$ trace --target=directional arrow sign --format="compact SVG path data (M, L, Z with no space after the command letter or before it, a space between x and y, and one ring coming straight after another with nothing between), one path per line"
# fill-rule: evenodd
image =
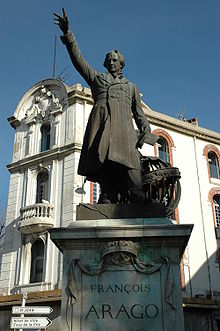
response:
M43 328L47 328L50 324L51 326L52 322L49 318L45 317L12 317L10 323L10 328L12 329L19 328L26 329Z
M50 314L53 310L51 307L47 306L24 306L26 307L18 306L13 306L12 309L12 314L26 314L31 315L46 314L46 315Z

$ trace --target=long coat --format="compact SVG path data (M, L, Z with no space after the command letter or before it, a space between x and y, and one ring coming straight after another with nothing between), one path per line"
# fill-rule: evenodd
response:
M91 88L92 95L94 100L94 105L89 118L85 133L78 169L78 174L85 176L90 180L96 181L98 177L97 175L101 167L106 159L119 163L131 169L140 169L140 164L138 152L136 148L137 138L132 119L132 114L140 132L146 131L150 132L150 128L146 118L141 108L141 103L140 94L136 86L122 76L115 78L109 73L99 73L92 68L83 57L80 51L73 34L70 32L60 38L66 46L73 64Z

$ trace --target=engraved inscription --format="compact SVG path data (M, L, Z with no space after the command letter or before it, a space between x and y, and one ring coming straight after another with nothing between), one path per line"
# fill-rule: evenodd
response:
M151 290L150 285L150 284L109 284L100 284L98 285L91 285L90 287L91 293L128 293L126 294L133 293L144 292L148 292Z
M114 313L112 307L110 304L102 304L102 305L98 307L94 305L91 306L85 318L86 319L90 318L90 317L98 319L103 319L108 318L113 319L117 319L118 317L122 317L128 319L134 318L137 319L151 318L152 319L157 317L158 313L158 307L154 304L148 304L144 306L140 304L136 303L131 306L127 306L123 304L119 306L116 310L114 306Z
M98 330L113 331L128 331L126 330L138 331L147 329L149 331L160 330L162 319L162 311L160 285L160 273L158 272L148 275L142 274L130 269L121 271L121 268L112 268L112 270L107 270L100 275L91 277L83 274L82 281L82 288L83 290L81 299L82 309L81 321L82 325L82 330L89 330L94 331Z
M103 303L99 305L93 303L86 314L85 319L90 319L88 318L97 319L103 319L107 318L114 319L118 319L119 317L129 319L133 318L138 319L149 318L154 319L158 314L158 307L154 304L150 303L145 305L139 303L127 304L113 305L109 303ZM131 283L125 284L90 284L90 290L91 294L104 294L115 293L113 294L125 293L128 295L136 293L150 292L151 288L150 284L144 283Z

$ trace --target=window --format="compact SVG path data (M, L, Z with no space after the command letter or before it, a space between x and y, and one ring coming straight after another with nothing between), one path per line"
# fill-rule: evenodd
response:
M211 152L208 153L208 161L209 165L210 177L219 179L220 178L219 171L219 166L217 157L215 153L211 151Z
M95 205L98 201L100 192L99 184L94 182L93 185L93 202Z
M41 131L41 152L50 149L50 128L51 130L50 124L44 124L43 126L42 124Z
M164 138L160 137L157 142L158 148L158 156L163 160L166 162L170 162L169 154L169 150L167 141Z
M209 144L204 147L203 154L205 156L207 164L208 170L208 174L210 182L212 182L212 179L220 179L220 172L219 168L220 162L220 153L219 149L216 146L212 144Z
M170 163L171 166L173 166L173 160L172 149L175 148L174 142L173 139L169 133L165 130L161 128L159 129L155 129L152 133L159 137L157 142L154 146L154 153L155 157L159 157L166 162ZM173 214L169 217L173 220L178 224L179 223L179 219L178 208L176 208Z
M95 204L98 202L100 193L100 187L98 183L94 182L90 182L90 203Z
M42 171L38 174L37 179L37 186L36 199L36 203L41 203L43 199L44 200L48 201L48 177L49 179L48 172L46 171Z
M220 188L216 187L213 187L209 192L208 197L208 201L210 202L212 210L213 217L213 221L214 229L216 236L217 239L220 239Z
M214 211L215 223L217 228L220 228L220 195L218 194L217 194L213 196L213 205Z
M155 156L159 156L160 158L166 162L168 162L172 165L171 166L173 165L172 148L174 148L175 147L174 142L172 138L168 132L161 128L153 131L152 133L159 137L158 141L157 142L154 146L154 150Z
M41 282L43 281L43 274L44 254L44 244L42 240L41 239L37 239L32 245L31 252L31 268L30 279L30 283Z

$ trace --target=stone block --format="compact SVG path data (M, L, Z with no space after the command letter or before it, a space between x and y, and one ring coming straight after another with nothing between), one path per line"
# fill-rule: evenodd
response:
M142 218L128 219L113 219L83 220L72 222L68 228L50 229L51 239L63 253L63 273L61 319L62 331L67 331L71 328L75 331L83 330L94 331L125 331L129 330L136 331L168 331L173 330L184 331L179 263L189 238L192 229L192 225L173 225L171 221L165 218Z
M73 185L74 187L73 180L69 178L69 180L68 181L64 181L64 188L65 192L67 190L72 190L73 192Z
M63 209L65 214L66 213L71 212L73 209L73 204L71 200L73 199L67 199L67 203L66 201L65 205Z
M65 165L67 162L71 162L71 164L74 158L74 154L72 153L70 154L64 157L66 158L64 159L65 161Z
M134 218L156 218L165 217L165 209L164 205L160 203L146 202L147 203L127 204L79 204L77 207L77 213L76 220L84 220L107 219L111 219Z
M73 179L74 169L74 167L72 166L70 166L64 169L64 177L71 176L72 176Z
M1 280L3 280L3 282L8 283L9 283L10 275L10 271L8 270L4 271L1 271L0 276L1 276Z
M65 201L66 203L66 198L69 197L70 197L72 203L73 189L73 187L67 188L65 185L64 190Z
M12 264L10 263L11 261L4 263L3 261L1 264L1 273L6 272L10 272L12 269Z
M73 187L73 177L69 175L63 177L63 181L64 187L67 183L71 183Z
M63 211L63 214L61 222L62 227L69 226L69 225L73 220L73 212L71 211L72 212L67 212Z

